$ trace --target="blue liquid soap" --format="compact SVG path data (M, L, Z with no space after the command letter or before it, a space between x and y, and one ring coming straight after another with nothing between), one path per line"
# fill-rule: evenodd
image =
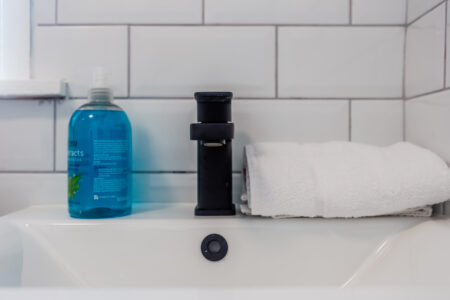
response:
M131 195L131 164L132 160L131 141L131 125L125 112L118 106L111 103L112 94L109 88L92 88L91 93L91 101L74 112L69 123L68 172L68 200L70 216L77 218L103 218L121 216L130 214L132 202Z

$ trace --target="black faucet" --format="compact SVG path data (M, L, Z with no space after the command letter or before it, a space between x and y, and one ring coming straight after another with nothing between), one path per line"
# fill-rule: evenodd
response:
M234 136L234 125L231 121L231 100L233 96L231 92L198 92L194 95L197 102L197 123L190 124L190 140L197 140L198 154L198 182L197 186L198 192L198 201L195 211L195 216L216 216L235 215L235 208L232 202L232 140Z

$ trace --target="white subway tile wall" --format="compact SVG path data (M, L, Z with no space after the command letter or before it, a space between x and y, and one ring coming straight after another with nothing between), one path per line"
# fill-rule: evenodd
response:
M0 176L0 215L6 214L32 205L55 204L64 204L67 196L67 178L66 174L59 174L55 173L51 174L29 173L2 173Z
M445 2L442 0L406 0L408 1L407 6L407 19L408 23L409 23L415 20L425 14L431 9L440 3Z
M411 142L432 150L438 154L448 162L450 162L450 136L449 132L450 128L450 90L445 91L429 95L406 101L406 139Z
M236 127L235 136L233 143L233 171L241 171L242 163L243 145L254 142L279 141L320 142L331 140L348 140L348 110L348 100L237 100L232 104L233 110L233 121ZM196 101L186 99L176 100L147 100L143 99L135 100L128 99L116 101L126 112L132 123L133 139L134 171L143 172L156 172L185 171L194 172L196 168L196 142L189 140L189 124L196 121ZM70 116L76 108L86 102L85 100L69 100L57 104L56 125L56 171L63 171L67 169L67 127Z
M406 18L406 4L407 0L352 0L352 20L353 24L405 24Z
M187 27L148 27L140 26L131 28L131 60L130 64L131 96L144 97L148 96L157 97L191 97L196 90L232 90L237 97L275 97L275 29L271 27Z
M251 143L270 141L324 142L332 140L349 140L349 105L348 100L324 100L316 99L314 100L238 100L233 103L233 120L236 126L235 139L233 147L233 169L239 172L242 168L243 145Z
M202 0L128 0L125 2L121 0L58 0L58 23L62 24L66 23L73 24L118 24L122 23L133 24L138 23L161 24L167 23L194 24L200 24L202 21Z
M429 13L408 26L406 41L406 80L405 84L406 92L406 96L409 97L443 88L444 82L444 61L445 29L445 2Z
M278 80L279 96L284 97L351 97L355 98L364 97L402 97L403 51L404 27L384 27L380 28L370 27L280 27L279 32L279 46L278 50L279 60Z
M110 81L116 96L127 97L127 28L123 26L40 26L35 29L32 63L33 61L32 73L35 78L42 79L66 79L69 83L70 95L74 97L85 97L91 84L92 78L92 71L95 67L104 66L111 74Z
M409 5L413 2L416 7L423 6L423 13L412 23L408 25L408 30L406 53L406 80L405 125L406 140L431 150L441 156L446 162L450 164L450 136L449 132L450 124L450 93L448 75L448 39L444 36L449 23L448 1L410 1ZM443 55L447 50L447 56Z
M67 79L71 99L42 101L22 100L0 100L0 136L5 143L0 147L0 176L5 178L0 184L0 214L37 203L66 203L65 182L67 135L67 124L72 112L85 101L91 82L91 70L97 66L104 66L111 72L111 81L118 104L125 109L133 125L135 201L195 201L196 143L189 140L189 124L196 119L194 92L202 90L229 90L234 92L233 117L236 127L233 164L236 200L238 196L243 145L252 142L275 141L321 142L333 140L351 140L379 145L385 145L401 140L404 134L403 126L405 77L409 96L436 90L438 58L443 65L443 32L432 29L431 39L415 33L417 25L436 24L442 29L444 15L441 7L435 7L442 1L402 0L139 0L122 1L115 0L31 0L32 18L31 77L37 79ZM18 181L33 182L28 189L22 189L16 202L12 204L12 187L18 189ZM426 76L418 84L426 86L410 91L419 67ZM432 50L413 50L417 39L429 43ZM443 69L439 79L443 89L445 73ZM425 23L430 17L437 22ZM423 67L418 60L428 61Z
M403 140L403 101L401 100L390 101L382 100L354 100L351 104L351 140L355 142L366 143L382 146L387 146Z
M234 24L238 23L247 24L348 24L349 20L349 0L285 0L281 1L277 0L205 0L205 22L208 24Z
M53 138L53 117L54 105L53 101L17 100L0 100L0 171L53 171L53 146L54 142Z

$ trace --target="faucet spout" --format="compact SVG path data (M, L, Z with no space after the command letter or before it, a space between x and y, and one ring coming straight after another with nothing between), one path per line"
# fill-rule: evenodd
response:
M197 102L197 123L190 124L190 138L197 141L197 163L198 167L197 190L198 194L197 205L195 211L195 216L216 216L235 215L235 208L232 202L232 140L234 136L234 125L231 121L231 106L232 92L198 92L194 94Z

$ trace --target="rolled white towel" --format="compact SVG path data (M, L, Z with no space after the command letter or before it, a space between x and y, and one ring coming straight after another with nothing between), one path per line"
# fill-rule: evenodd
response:
M424 212L431 213L431 208L423 207L450 200L450 170L442 159L430 151L406 142L398 143L388 147L379 147L349 142L329 142L320 144L274 143L265 143L246 145L244 153L244 192L242 198L245 202L241 209L248 214L274 217L287 216L316 217L359 217L395 214L420 215ZM422 209L414 212L414 208Z

